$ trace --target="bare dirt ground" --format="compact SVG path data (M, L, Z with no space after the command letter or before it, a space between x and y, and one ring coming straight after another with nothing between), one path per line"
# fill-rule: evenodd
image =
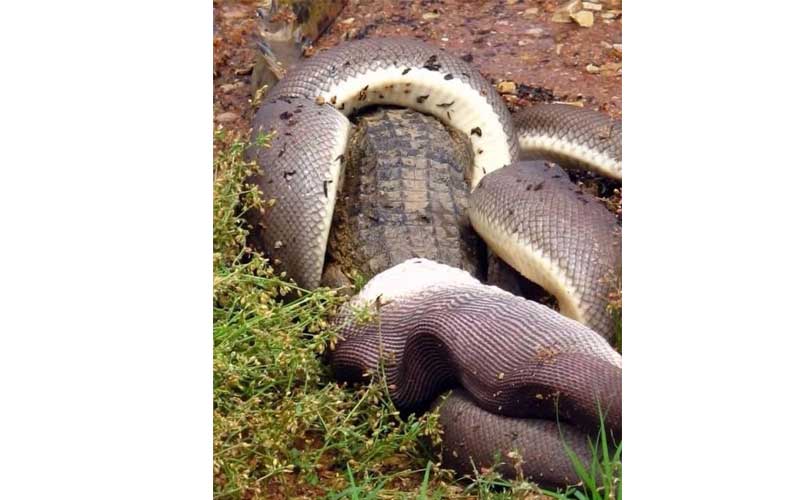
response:
M592 14L593 24L589 27L582 27L567 15L564 23L552 21L563 1L504 0L482 1L442 0L351 0L309 53L326 49L348 39L388 36L407 36L422 39L446 49L469 60L498 87L512 111L539 101L559 101L580 103L587 107L604 111L615 117L621 117L621 46L622 30L621 1L599 0L583 10ZM255 9L265 3L254 0L214 0L214 101L215 123L235 133L246 134L254 110L251 103L250 80L257 52L254 42L257 24Z

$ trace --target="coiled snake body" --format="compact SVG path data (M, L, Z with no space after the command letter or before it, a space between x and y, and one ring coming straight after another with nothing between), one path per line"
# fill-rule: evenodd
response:
M272 207L252 218L255 242L304 289L319 286L351 126L346 116L373 104L401 105L433 116L469 138L474 163L467 177L471 190L469 214L473 226L497 255L557 297L562 314L480 282L464 271L423 259L414 259L380 273L352 300L352 307L377 307L374 322L356 322L350 307L340 312L341 339L331 357L335 373L342 379L362 380L363 374L384 364L394 404L407 411L422 410L446 389L457 386L464 388L440 404L444 429L445 460L461 473L472 473L472 464L489 465L496 451L521 450L525 474L544 484L565 484L576 481L561 447L562 440L577 446L579 457L587 458L579 436L599 429L598 409L604 413L606 426L616 439L621 438L621 356L607 344L613 328L606 306L608 294L617 284L620 265L619 228L613 216L599 204L576 191L560 169L542 162L518 163L521 153L576 164L621 180L620 125L602 115L567 106L535 106L513 118L494 89L472 66L436 47L411 39L372 39L343 44L304 62L269 91L253 122L253 140L272 132L270 148L255 146L248 153L263 169L255 180ZM560 418L562 431L540 419Z

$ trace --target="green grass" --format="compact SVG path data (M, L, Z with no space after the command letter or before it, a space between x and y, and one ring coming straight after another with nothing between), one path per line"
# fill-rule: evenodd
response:
M381 374L355 386L335 383L323 355L335 337L331 316L344 299L329 289L302 291L276 274L267 261L247 247L243 211L264 209L257 190L245 182L254 169L243 161L244 143L219 132L215 138L214 181L214 292L213 296L214 374L214 497L221 499L260 498L318 498L343 499L390 498L426 499L447 498L537 498L538 487L522 480L506 481L489 469L470 481L456 481L452 471L442 469L435 451L439 438L438 415L434 413L402 419L389 399ZM549 495L559 498L620 498L616 496L582 496L584 491L609 492L604 475L600 484ZM601 475L622 470L604 465L620 458L609 453L604 441L596 449Z

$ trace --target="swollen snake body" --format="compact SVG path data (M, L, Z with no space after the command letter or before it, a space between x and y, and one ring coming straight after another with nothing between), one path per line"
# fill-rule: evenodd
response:
M442 403L445 448L458 472L472 473L453 453L481 461L488 449L509 446L510 441L466 438L457 431L459 408L475 406L470 418L500 430L511 422L560 417L572 432L597 432L599 408L612 435L621 438L621 357L606 342L612 327L604 302L619 276L619 232L614 217L595 201L575 192L561 170L546 163L518 163L520 152L577 164L620 179L619 124L595 114L560 106L535 106L513 118L494 89L472 66L436 47L411 39L372 39L343 44L304 62L269 91L253 122L253 142L258 145L262 134L271 134L270 147L254 146L247 154L263 168L256 181L270 207L253 218L254 242L302 288L318 287L351 126L346 117L364 107L377 104L400 105L431 115L469 137L474 166L467 176L471 189L469 216L475 229L501 258L557 296L562 314L481 283L462 271L418 258L377 274L340 314L341 338L331 358L339 379L358 379L383 365L395 404L406 411L424 410L444 389L460 386L466 390ZM535 463L559 463L552 470L567 470L563 451L547 445L548 455L531 461L525 473L546 483L566 484L575 478L564 474L545 477ZM353 307L376 307L374 320L363 325L354 319ZM525 426L531 440L540 434L555 443L552 426Z

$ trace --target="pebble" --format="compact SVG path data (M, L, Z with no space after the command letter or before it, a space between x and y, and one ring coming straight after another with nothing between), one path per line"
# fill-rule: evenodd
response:
M578 24L582 27L589 27L593 26L594 22L594 16L592 12L584 10L578 12L571 15L571 18Z
M230 123L238 119L239 115L233 112L225 112L216 116L216 120L221 123Z
M553 22L562 23L567 23L572 22L571 15L578 12L581 8L582 1L578 0L570 0L560 6L555 10L551 19Z
M596 11L601 11L603 7L602 4L584 1L582 4L583 9L587 10Z
M349 25L353 23L355 20L354 16L346 19L341 21L341 24L345 25Z
M500 94L516 94L517 89L516 88L516 84L512 81L504 81L497 84L497 89Z
M536 7L526 9L523 13L523 17L526 18L532 18L536 16L540 10Z
M439 17L439 14L434 12L427 12L422 15L422 18L425 20L430 20L435 19Z
M237 83L233 83L220 85L219 89L224 93L228 93L244 85L242 82L235 82Z
M622 55L622 45L621 43L619 44L614 44L612 45L613 49L621 55Z
M227 9L223 9L222 17L226 19L242 19L247 17L250 15L250 11L245 7L241 6L239 7L234 7Z
M600 72L600 67L597 66L593 64L588 64L586 67L586 71L593 74L596 74Z

